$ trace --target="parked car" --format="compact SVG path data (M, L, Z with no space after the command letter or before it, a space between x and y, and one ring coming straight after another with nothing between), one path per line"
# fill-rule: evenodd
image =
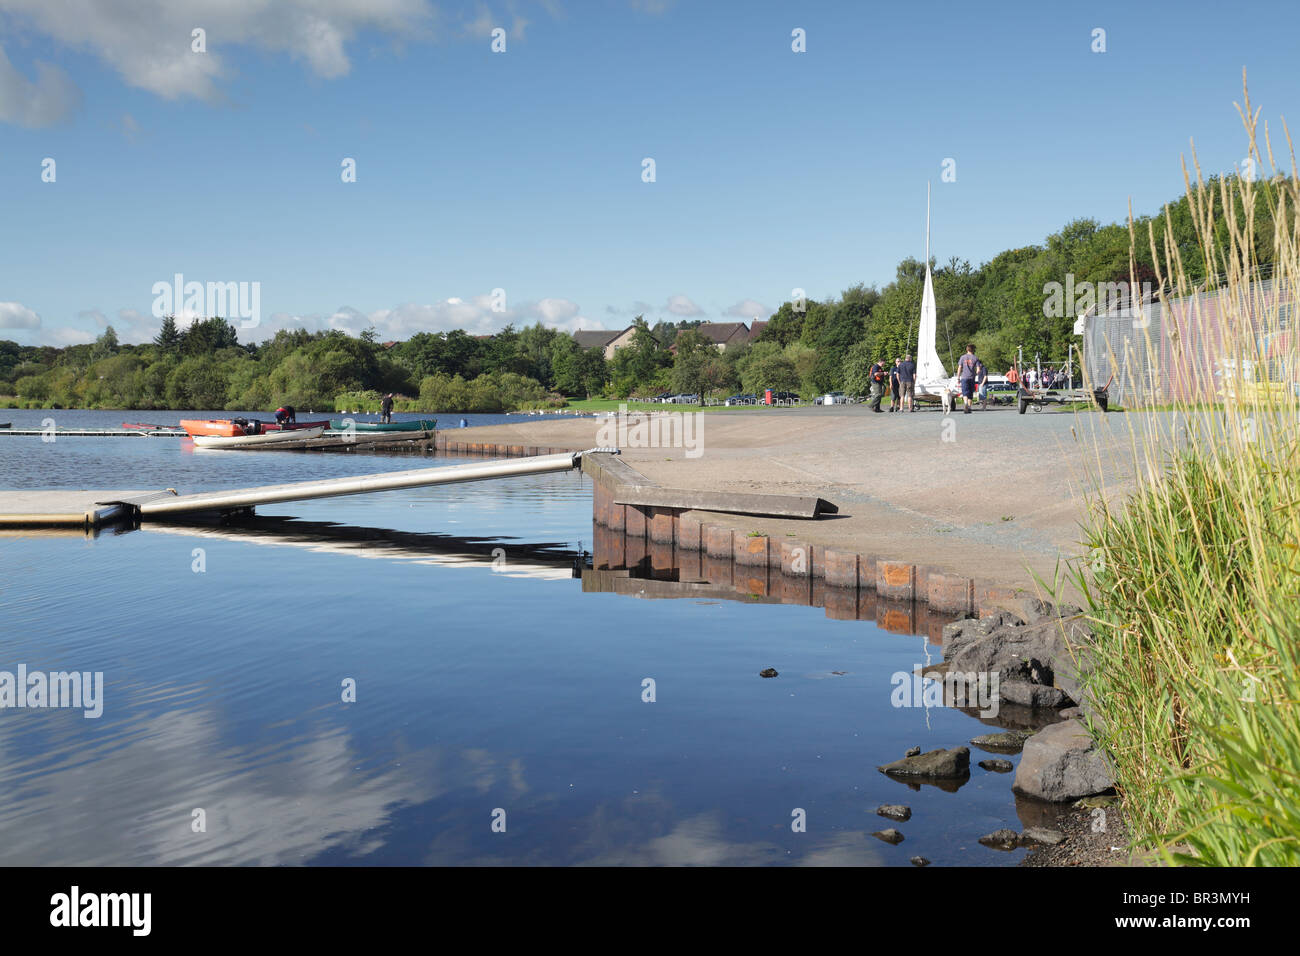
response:
M835 391L826 394L818 400L819 404L827 405L840 404L848 404L848 397L846 393L842 391Z

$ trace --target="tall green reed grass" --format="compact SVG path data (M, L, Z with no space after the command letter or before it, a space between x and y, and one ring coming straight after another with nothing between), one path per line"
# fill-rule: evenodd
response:
M1224 313L1217 321L1192 306L1188 327L1168 345L1174 351L1220 327L1212 359L1226 374L1216 394L1185 394L1167 405L1154 369L1147 393L1166 410L1127 413L1127 453L1135 490L1118 498L1100 477L1115 446L1092 445L1096 481L1083 493L1085 558L1069 573L1094 627L1093 668L1085 686L1095 714L1089 726L1112 756L1135 844L1156 849L1167 862L1213 865L1300 865L1300 448L1296 326L1300 294L1300 188L1289 130L1283 125L1290 160L1290 177L1277 173L1267 124L1259 135L1259 111L1252 111L1243 73L1242 121L1258 175L1204 180L1193 146L1194 176L1182 168L1208 273L1221 275ZM1134 260L1138 241L1150 242L1165 308L1182 307L1198 286L1178 249L1163 242L1153 225L1146 237L1137 236L1129 218ZM1277 298L1258 295L1260 248L1271 251ZM1257 235L1254 209L1261 198L1272 211L1272 235ZM1258 369L1260 381L1232 380L1232 371L1252 368Z

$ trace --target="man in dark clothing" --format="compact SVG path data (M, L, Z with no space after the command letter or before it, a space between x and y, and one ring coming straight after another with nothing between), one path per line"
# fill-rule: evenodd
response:
M979 361L976 356L974 344L969 344L965 352L958 361L957 368L957 374L963 400L965 414L971 414L972 410L971 406L975 390L977 372Z
M880 406L888 376L884 359L872 365L869 372L871 405L873 412L880 413L882 410Z
M381 401L382 422L386 424L391 422L391 416L394 402L392 393L387 393Z
M902 408L915 412L915 396L914 391L916 371L916 365L909 353L898 367L898 375L901 391Z
M891 403L890 414L900 410L901 396L901 384L899 370L902 360L896 357L894 365L890 368L890 387Z
M295 409L290 404L279 408L275 414L276 421L283 426L296 423L296 416Z

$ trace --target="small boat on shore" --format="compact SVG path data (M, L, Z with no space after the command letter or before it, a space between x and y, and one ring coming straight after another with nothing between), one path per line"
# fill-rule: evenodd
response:
M214 448L224 448L269 445L286 442L303 441L320 437L325 430L321 425L317 427L263 432L258 434L221 435L203 434L196 435L191 432L194 443L197 447Z
M309 422L298 422L285 424L277 423L261 423L262 431L301 430L315 428L320 428L324 429L330 427L330 420L320 420Z
M260 429L260 423L226 420L181 420L180 425L191 437L206 436L229 437L235 437L258 433Z
M437 423L435 419L385 423L379 422L365 422L348 419L330 419L329 426L334 431L344 431L350 429L360 432L404 432L435 431Z

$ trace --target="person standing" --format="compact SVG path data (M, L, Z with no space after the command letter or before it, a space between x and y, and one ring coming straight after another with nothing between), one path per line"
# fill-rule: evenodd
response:
M1013 385L1017 385L1019 381L1019 376L1015 365L1013 364L1006 373L1006 377L1009 384Z
M874 413L879 413L883 410L880 406L884 391L887 375L885 363L887 361L882 359L871 366L869 373L871 406Z
M964 405L964 414L972 414L972 400L975 390L977 370L979 362L975 354L975 345L972 343L967 346L966 351L958 361L958 378Z
M916 370L916 364L908 353L897 369L901 389L902 403L902 408L914 412L915 408L915 395L914 391Z
M890 414L900 410L901 400L901 388L900 369L902 358L896 358L893 366L890 370L890 383L891 403Z
M386 393L381 401L381 419L383 424L389 424L392 420L391 416L394 402L392 393Z
M988 373L987 368L983 362L977 359L976 382L977 393L980 399L981 405L981 410L987 410L987 383Z

